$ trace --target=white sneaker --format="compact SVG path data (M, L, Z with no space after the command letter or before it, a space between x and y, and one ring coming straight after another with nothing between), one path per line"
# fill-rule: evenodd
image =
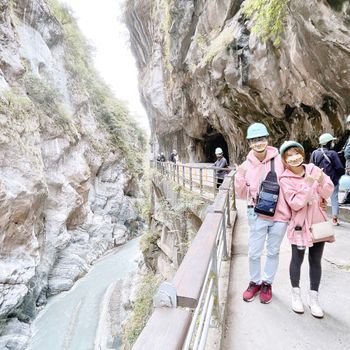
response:
M317 318L323 318L324 314L324 313L319 303L318 298L318 292L316 291L310 290L308 297L308 302L311 312L312 315Z
M304 313L304 309L302 301L300 292L300 288L296 287L297 288L292 288L292 308L294 312L299 313Z

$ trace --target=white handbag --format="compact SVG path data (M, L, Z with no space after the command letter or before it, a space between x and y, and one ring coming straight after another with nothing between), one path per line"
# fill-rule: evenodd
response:
M314 243L321 242L329 241L334 239L334 232L333 225L329 222L331 221L323 221L325 222L315 223L317 224L312 224L311 228L311 232L312 238Z

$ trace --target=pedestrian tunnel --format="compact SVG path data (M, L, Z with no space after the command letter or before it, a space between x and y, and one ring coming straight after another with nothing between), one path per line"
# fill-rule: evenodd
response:
M204 150L205 162L211 163L216 161L215 150L215 149L219 147L223 150L224 156L229 164L229 161L228 146L226 141L222 134L218 133L216 133L205 137L204 146Z

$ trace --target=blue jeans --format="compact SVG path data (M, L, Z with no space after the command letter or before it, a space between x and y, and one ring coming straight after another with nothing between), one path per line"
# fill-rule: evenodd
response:
M258 284L259 284L263 281L272 284L278 267L280 246L286 231L288 223L275 221L265 220L258 217L254 220L249 220L250 229L249 240L249 262L250 280ZM266 241L267 253L266 262L264 268L263 278L261 278L261 257L263 252Z
M339 201L338 197L339 189L339 184L334 187L334 190L331 196L332 216L338 216L339 214Z

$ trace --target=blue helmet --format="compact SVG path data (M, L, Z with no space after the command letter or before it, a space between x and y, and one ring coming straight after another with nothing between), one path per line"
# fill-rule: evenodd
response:
M249 139L247 140L261 137L265 137L269 136L269 134L265 125L261 123L254 123L249 126L247 132L247 137L245 138Z
M339 189L342 190L346 191L350 190L350 175L344 175L340 178L339 183Z
M336 139L332 134L328 133L326 133L322 134L319 138L319 142L321 145L325 145L331 141L337 140Z
M281 146L279 152L280 150L280 154L282 158L283 156L283 154L289 149L293 147L296 147L302 149L304 152L304 147L299 143L295 141L285 141Z

